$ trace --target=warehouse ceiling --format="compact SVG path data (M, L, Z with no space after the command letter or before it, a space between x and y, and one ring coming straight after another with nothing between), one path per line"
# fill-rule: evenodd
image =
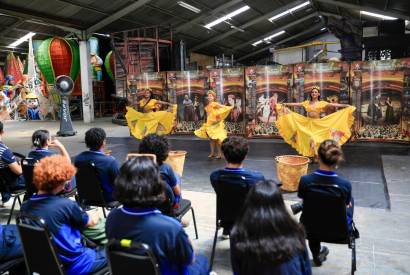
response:
M181 6L178 0L140 0L136 1L118 0L0 0L0 60L4 59L4 55L9 51L8 45L29 32L36 32L34 39L43 39L50 36L75 36L81 38L95 33L106 34L146 26L171 26L174 32L173 41L184 40L189 50L210 55L232 55L245 63L253 62L266 55L272 47L278 48L296 45L327 31L329 22L346 22L361 29L362 25L377 24L381 19L361 14L360 10L376 13L405 20L410 20L410 1L394 0L312 0L308 3L304 0L289 1L281 0L232 0L228 1L218 0L184 0L183 2L197 8L196 12ZM209 28L203 27L219 18L246 6L245 11ZM22 53L27 52L27 43L23 43L13 50ZM290 12L286 12L298 6L302 7ZM276 34L277 36L267 40L265 38ZM275 16L274 20L267 20Z

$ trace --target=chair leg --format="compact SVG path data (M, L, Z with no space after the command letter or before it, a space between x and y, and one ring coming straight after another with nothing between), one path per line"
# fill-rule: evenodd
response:
M352 239L351 243L352 255L352 261L351 274L354 275L354 274L356 270L356 249L355 240L353 236Z
M20 197L21 196L17 196L18 201L20 208L22 204Z
M108 217L106 215L106 212L105 207L102 207L102 209L104 217L104 218Z
M19 197L17 195L15 198L14 196L13 202L9 215L7 223L8 226L10 224L11 220L14 210L17 198Z
M193 219L195 234L197 240L199 238L198 235L196 220L195 215L194 209L191 207L191 210Z
M213 243L212 249L210 262L209 271L212 271L213 264L215 253L217 239L218 231L221 228L217 225L215 232Z

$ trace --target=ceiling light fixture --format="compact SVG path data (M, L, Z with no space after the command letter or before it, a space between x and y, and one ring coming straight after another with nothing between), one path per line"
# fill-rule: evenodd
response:
M378 18L386 20L394 20L398 19L398 18L387 16L380 14L364 11L360 11L360 14L362 14Z
M264 38L253 43L252 42L252 46L256 46L262 43L263 42L268 43L266 44L270 44L270 40L285 33L285 31L283 30L279 32L278 32Z
M260 40L258 41L253 43L252 46L256 46L262 43L263 41L264 40Z
M328 29L324 27L320 29L320 31L324 31Z
M292 8L287 10L272 17L268 19L268 20L272 22L277 19L282 17L293 12L302 8L310 4L310 1L307 1L303 3Z
M244 12L250 9L251 8L247 5L244 6L226 15L215 20L211 22L206 25L205 24L205 28L209 29L218 24L239 14Z
M29 32L29 33L20 38L8 46L8 47L13 48L14 48L18 46L32 37L37 33Z
M191 11L196 13L200 13L201 11L201 9L195 7L187 3L182 1L178 1L177 4Z

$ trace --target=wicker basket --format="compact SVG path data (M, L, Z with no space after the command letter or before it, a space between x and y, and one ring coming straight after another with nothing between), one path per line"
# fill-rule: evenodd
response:
M165 161L165 163L169 164L172 167L173 171L181 177L182 177L184 168L185 159L187 152L185 151L170 151L168 157Z
M279 156L275 158L276 162L277 174L279 180L282 184L282 189L290 192L294 192L298 190L299 182L300 178L307 173L308 169L309 158L301 156L291 155L282 155L284 156Z

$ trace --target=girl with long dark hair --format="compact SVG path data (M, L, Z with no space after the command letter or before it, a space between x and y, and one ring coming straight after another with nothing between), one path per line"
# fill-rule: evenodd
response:
M298 274L311 275L311 267L305 243L305 237L304 232L300 225L291 217L286 208L280 191L275 182L270 180L257 183L249 192L242 211L231 232L231 260L234 273L238 275L247 274L256 274L260 275L269 274Z

